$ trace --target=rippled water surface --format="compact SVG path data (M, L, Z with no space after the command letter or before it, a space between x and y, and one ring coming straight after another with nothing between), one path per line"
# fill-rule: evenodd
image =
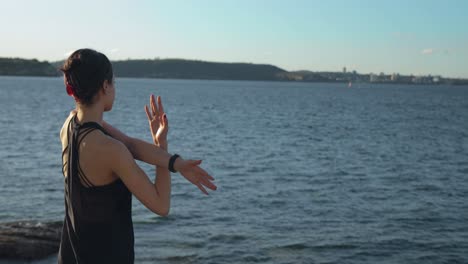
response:
M173 175L173 197L170 217L162 218L151 213L135 199L133 209L136 263L468 263L468 87L368 85L322 84L267 82L172 80L117 79L117 96L113 111L105 114L105 119L129 135L151 140L143 107L151 93L162 96L170 123L169 147L171 152L179 153L188 158L202 158L206 169L215 176L218 190L207 197L177 174ZM62 78L47 78L0 77L0 222L25 219L60 220L64 214L60 145L58 135L61 125L73 106L73 100L66 95ZM153 179L154 168L140 163ZM54 256L36 263L55 263Z

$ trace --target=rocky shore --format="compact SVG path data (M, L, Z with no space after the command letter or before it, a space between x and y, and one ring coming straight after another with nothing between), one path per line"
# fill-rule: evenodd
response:
M49 222L25 221L18 221L16 222L12 222L0 223L0 259L18 259L31 260L43 258L58 252L63 221Z

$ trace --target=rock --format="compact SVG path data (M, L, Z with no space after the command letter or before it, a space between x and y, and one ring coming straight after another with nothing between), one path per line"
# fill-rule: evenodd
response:
M43 258L58 252L63 221L51 222L23 221L16 222L0 223L0 259L25 259L30 260Z

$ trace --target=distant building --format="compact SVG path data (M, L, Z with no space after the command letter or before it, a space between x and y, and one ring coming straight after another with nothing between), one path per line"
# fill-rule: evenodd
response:
M422 83L422 77L418 76L416 76L412 78L412 82L415 83Z
M391 76L390 80L393 82L394 82L398 81L399 77L399 74L397 73L393 73Z
M370 82L377 82L379 80L377 75L372 73L370 75L370 80L369 78Z
M417 76L413 77L412 82L418 84L431 84L433 81L433 77L429 75L430 76Z
M343 67L343 73L347 74L346 73L347 71L346 67Z

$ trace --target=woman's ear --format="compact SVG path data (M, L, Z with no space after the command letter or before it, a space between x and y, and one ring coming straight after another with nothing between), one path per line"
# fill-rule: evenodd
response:
M103 90L104 94L105 94L109 93L110 85L108 81L106 79L103 83Z

